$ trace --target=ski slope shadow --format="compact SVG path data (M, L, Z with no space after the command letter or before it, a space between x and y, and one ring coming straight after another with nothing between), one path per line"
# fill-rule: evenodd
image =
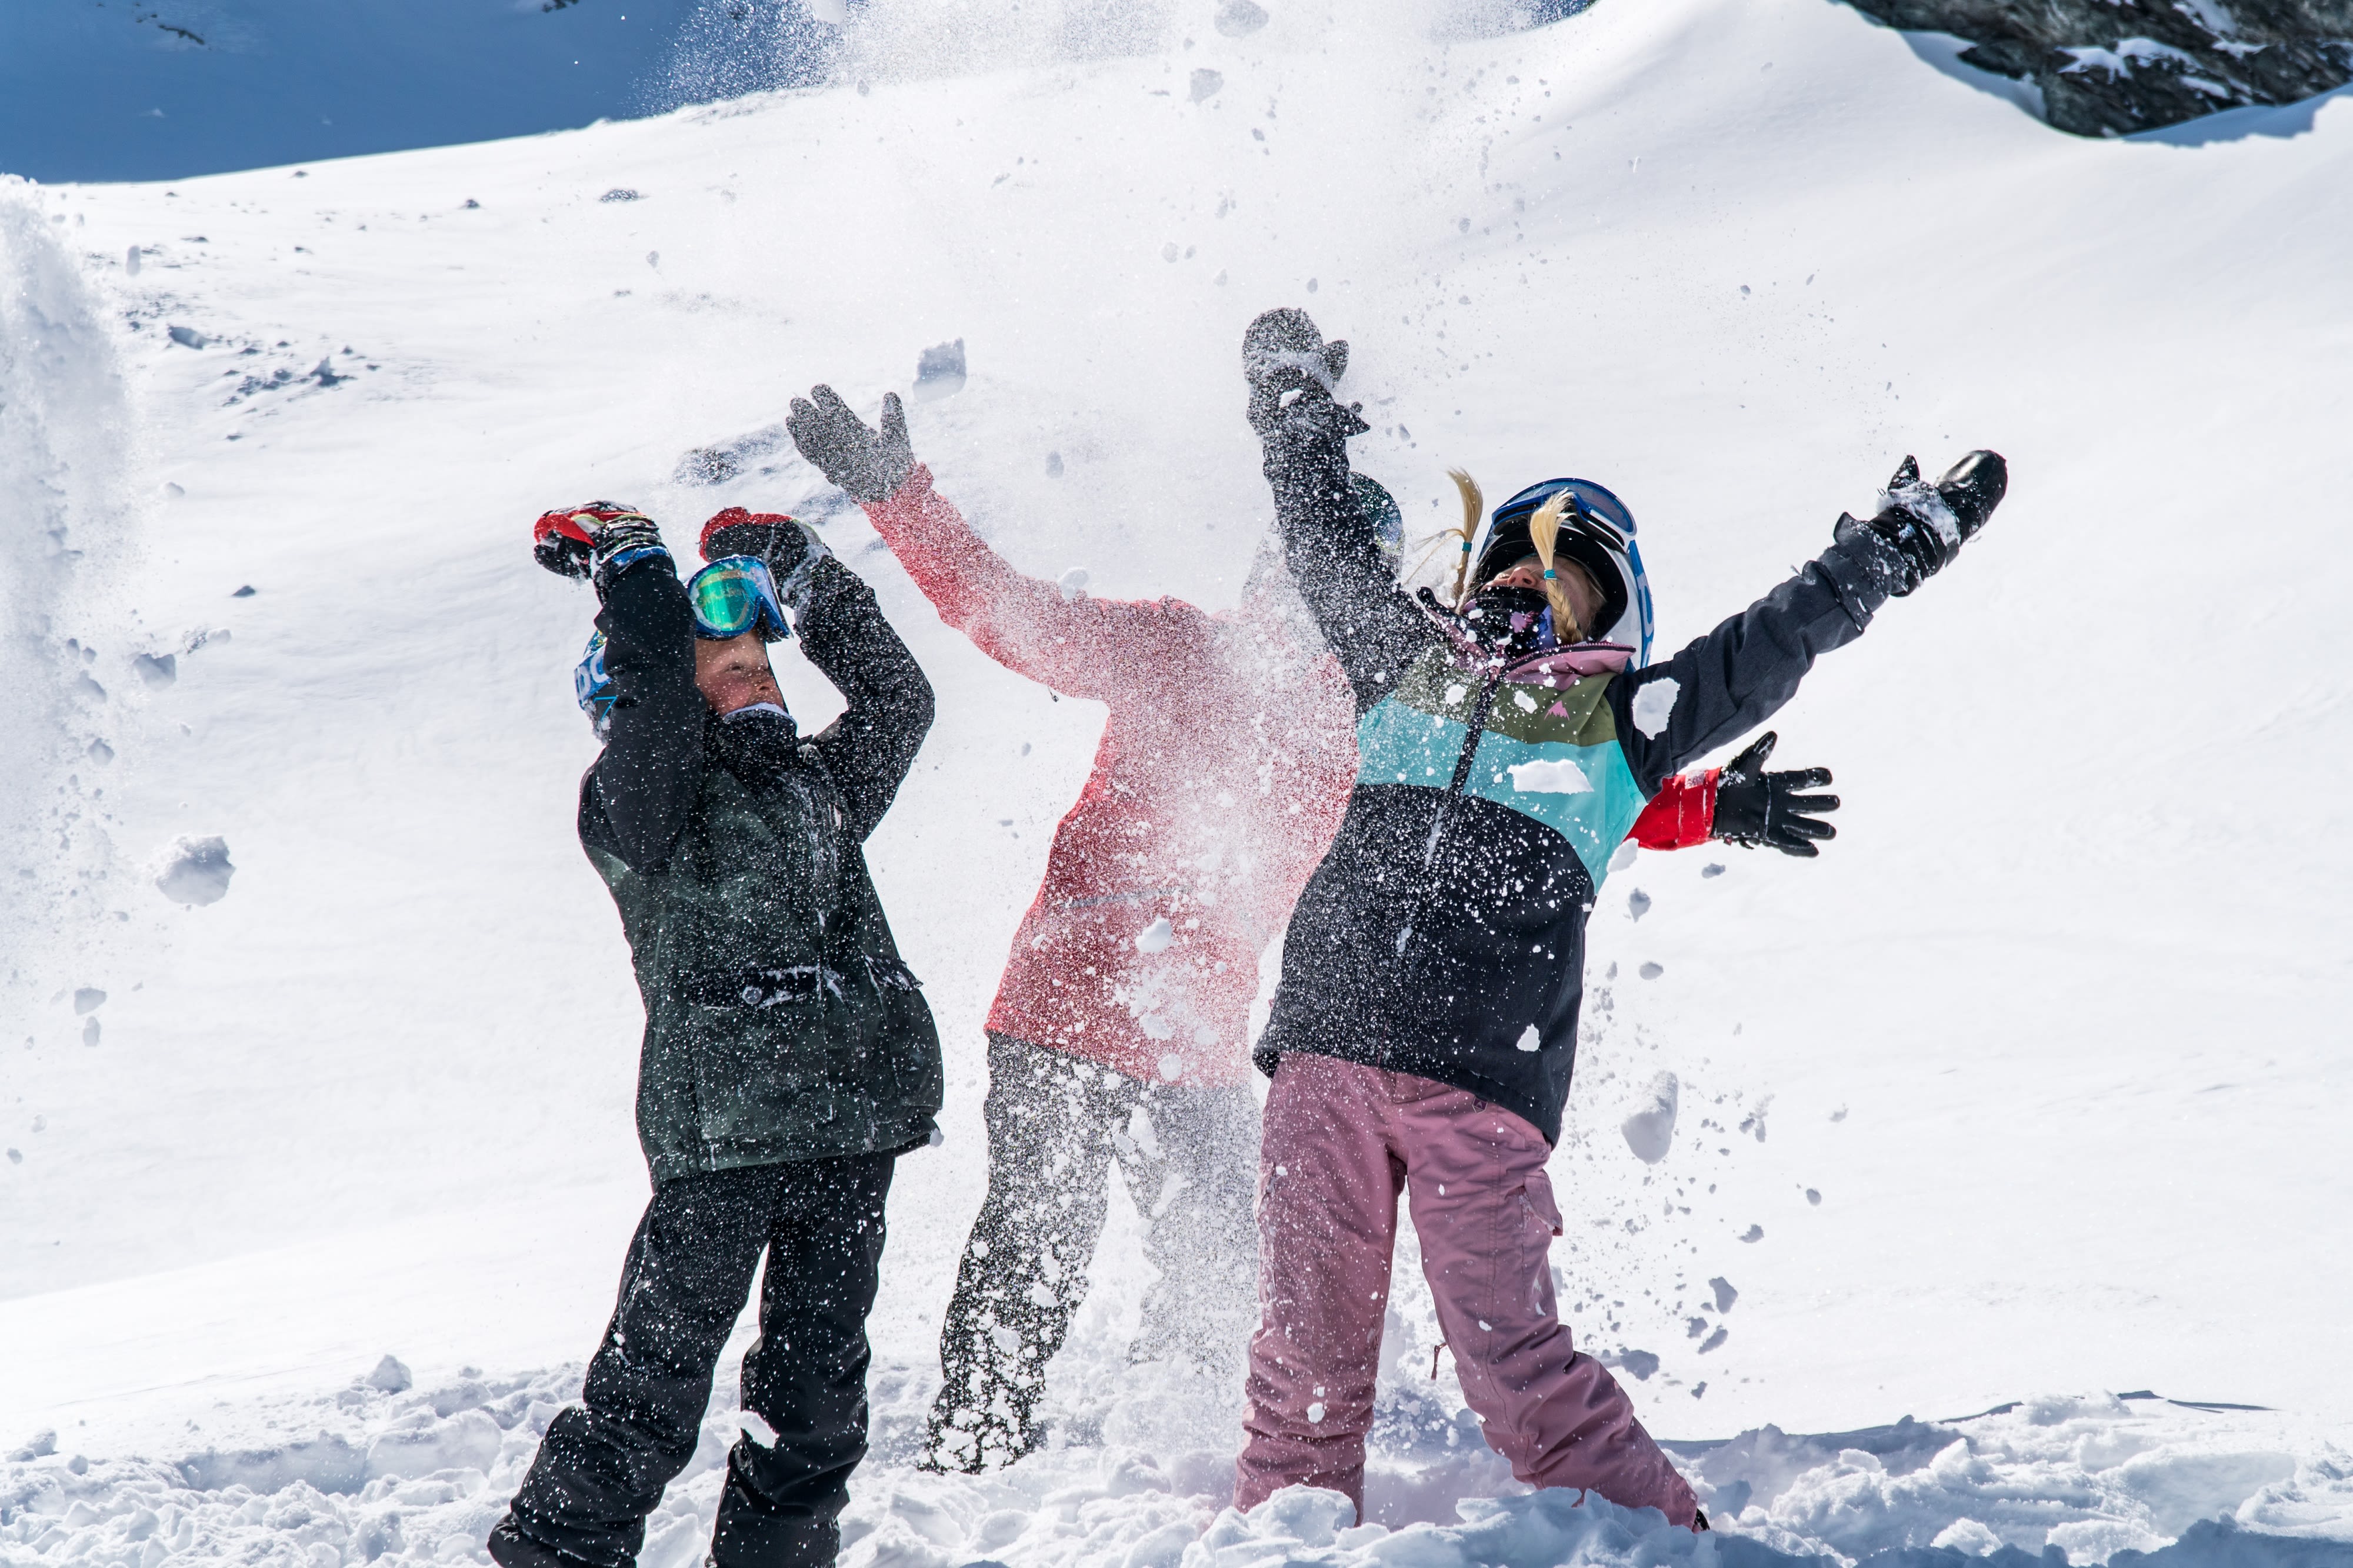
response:
M2186 147L2195 147L2256 137L2287 139L2306 134L2314 129L2316 119L2327 106L2341 101L2353 105L2353 84L2285 105L2244 107L2228 110L2176 125L2137 133L2124 140Z

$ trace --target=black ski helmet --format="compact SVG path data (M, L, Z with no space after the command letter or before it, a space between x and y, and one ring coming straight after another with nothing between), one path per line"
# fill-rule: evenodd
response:
M1560 477L1530 486L1496 507L1470 578L1473 589L1535 552L1529 528L1532 517L1554 494L1569 492L1556 541L1556 558L1572 561L1588 573L1603 599L1596 626L1586 629L1599 640L1624 643L1638 649L1638 663L1647 663L1654 626L1647 579L1634 539L1636 526L1630 510L1613 492L1592 481Z

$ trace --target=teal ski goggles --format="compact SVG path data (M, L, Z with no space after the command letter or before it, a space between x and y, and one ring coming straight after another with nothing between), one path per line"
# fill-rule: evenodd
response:
M763 561L752 556L727 556L712 562L694 575L687 588L699 637L716 641L756 632L765 643L788 639L790 628L770 570Z

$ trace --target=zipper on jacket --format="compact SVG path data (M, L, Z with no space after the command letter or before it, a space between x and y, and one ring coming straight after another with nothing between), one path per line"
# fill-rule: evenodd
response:
M1449 783L1441 795L1425 847L1424 879L1416 890L1407 918L1398 933L1393 955L1401 961L1428 901L1437 851L1454 805L1466 787L1497 689L1502 682L1504 666L1500 658L1480 685L1477 702L1468 725L1466 737ZM1389 1056L1389 1040L1385 1031L1379 1048L1379 1066L1386 1069ZM1402 975L1401 966L1391 969L1392 977Z
M1425 853L1425 872L1434 866L1436 850L1452 806L1465 790L1494 698L1502 681L1504 668L1500 659L1481 685L1476 707L1467 728L1466 738L1436 814Z

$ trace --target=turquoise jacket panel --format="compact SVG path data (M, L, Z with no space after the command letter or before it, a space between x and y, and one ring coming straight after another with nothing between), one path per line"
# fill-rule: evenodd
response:
M1596 745L1525 742L1490 730L1482 735L1464 791L1531 816L1559 832L1577 853L1597 889L1607 877L1610 858L1647 805L1617 741Z

